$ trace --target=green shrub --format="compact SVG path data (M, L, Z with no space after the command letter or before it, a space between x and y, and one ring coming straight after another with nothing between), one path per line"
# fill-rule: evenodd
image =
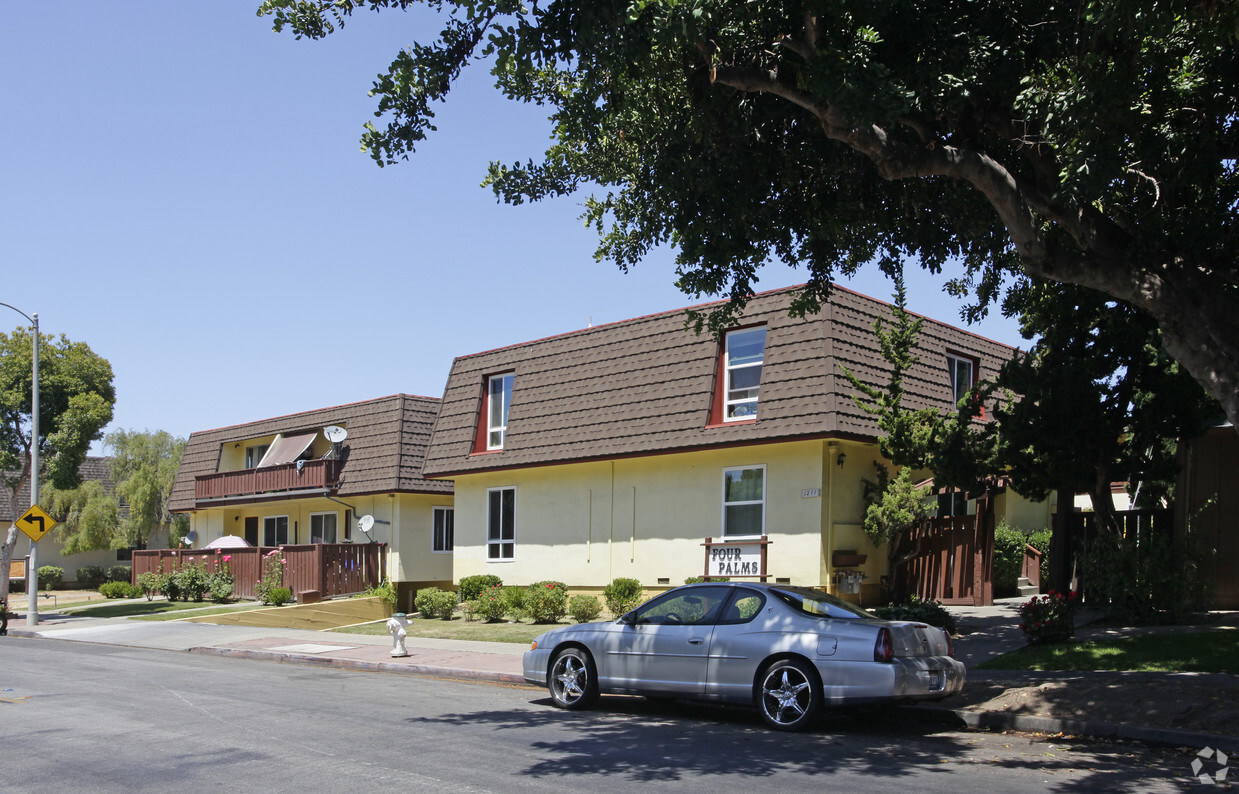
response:
M458 602L456 593L435 587L427 587L418 591L414 600L414 606L424 619L437 618L444 620L450 620L454 609Z
M63 586L64 574L64 570L58 566L40 566L37 570L37 577L39 589L58 589Z
M231 600L235 588L235 584L231 577L212 576L209 581L208 585L207 594L211 600L216 603L226 603Z
M596 597L585 595L577 595L570 598L568 604L568 613L576 623L586 623L597 620L603 607Z
M466 601L460 603L460 609L465 621L470 622L478 620L476 601Z
M952 634L956 633L956 625L953 617L937 600L923 600L913 595L906 603L898 605L891 605L873 608L871 612L882 619L894 621L912 621L924 623L942 628Z
M75 575L75 580L78 586L85 589L96 589L105 582L107 578L103 568L97 565L86 565L77 569Z
M131 566L118 564L109 567L106 572L106 577L108 581L130 583L132 576Z
M615 618L639 606L643 596L641 584L636 579L620 577L615 579L604 588L604 596L608 610Z
M568 598L566 585L561 582L549 581L541 581L531 585L525 590L523 608L523 613L535 623L557 623L568 614Z
M290 588L282 587L272 587L267 594L268 600L265 602L277 607L282 606L292 601L292 592Z
M1027 537L1027 543L1041 552L1040 571L1040 582L1044 584L1049 582L1049 572L1050 558L1049 554L1052 535L1052 530L1048 529L1043 529L1030 533Z
M169 577L169 585L175 587L181 600L201 602L210 589L210 576L202 563L197 562L183 566Z
M1200 558L1192 537L1171 540L1163 534L1140 537L1140 543L1104 536L1098 537L1086 555L1086 595L1090 607L1102 607L1111 621L1133 625L1184 623L1191 614L1208 608L1210 584L1200 573Z
M491 573L461 577L459 584L459 597L461 601L473 601L484 591L492 587L501 587L503 583L501 578Z
M1063 642L1074 637L1074 617L1079 603L1075 592L1064 596L1052 590L1047 595L1034 597L1020 606L1017 610L1021 620L1019 625L1030 645Z
M182 595L179 584L179 580L173 572L168 574L160 574L160 589L169 601L177 601L182 599Z
M505 603L506 601L506 614L511 618L515 620L519 620L525 617L525 602L526 588L513 586L508 586L503 588Z
M147 600L152 600L154 593L158 592L162 592L166 582L166 576L160 573L148 571L137 576L135 587L136 587L146 596Z
M496 586L485 590L473 601L476 615L485 622L496 622L501 620L507 615L509 604L504 587Z
M380 584L374 587L368 588L364 591L363 597L374 597L379 598L387 604L390 609L394 610L397 604L397 592L395 587L386 577Z
M1024 552L1028 537L1017 528L1012 528L1004 521L996 526L994 532L994 545L992 582L994 597L1009 597L1017 594L1017 583L1023 564Z
M126 582L105 582L98 587L98 591L106 598L130 598L130 585ZM140 589L138 594L141 595Z
M276 549L266 554L262 562L263 572L261 580L255 585L255 596L264 604L273 604L271 597L271 591L276 588L281 587L285 563L282 554Z

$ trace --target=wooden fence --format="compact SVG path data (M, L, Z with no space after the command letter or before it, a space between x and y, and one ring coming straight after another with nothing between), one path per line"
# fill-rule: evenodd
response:
M1116 511L1115 515L1123 544L1134 544L1138 550L1154 537L1171 538L1173 531L1174 514L1172 509L1147 509L1139 510ZM1072 559L1068 564L1074 570L1077 590L1082 598L1087 601L1089 572L1088 551L1098 537L1099 531L1096 521L1096 512L1080 512L1069 515L1069 540L1068 545Z
M929 519L911 533L910 540L916 547L916 554L903 568L905 579L904 590L923 599L931 599L954 605L988 605L993 603L992 576L994 541L994 525L992 513L982 506L976 515Z
M315 544L220 549L134 550L132 564L132 582L143 572L170 573L187 565L202 564L209 573L224 565L232 572L235 581L234 597L254 599L256 586L262 577L263 561L268 554L279 551L285 559L282 586L289 588L299 601L360 593L381 583L386 575L386 543L352 544Z

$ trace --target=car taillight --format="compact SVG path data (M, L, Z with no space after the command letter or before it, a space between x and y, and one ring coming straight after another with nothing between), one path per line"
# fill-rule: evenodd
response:
M952 658L954 658L954 649L953 640L950 634L944 631L946 638L947 643L948 655Z
M889 662L894 658L893 640L891 632L888 628L882 627L879 631L874 648L874 661L879 662Z

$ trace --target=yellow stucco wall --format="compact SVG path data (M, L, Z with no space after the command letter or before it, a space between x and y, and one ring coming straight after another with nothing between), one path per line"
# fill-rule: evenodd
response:
M995 498L995 517L998 522L1006 522L1011 528L1018 528L1026 532L1043 530L1052 527L1052 513L1050 500L1038 502L1032 501L1008 488Z
M455 578L489 572L514 585L555 578L573 587L597 587L619 577L630 577L655 587L661 578L673 585L704 572L705 538L721 539L723 469L762 465L766 467L765 529L770 541L768 567L769 576L804 585L823 585L830 574L831 525L858 523L863 513L863 491L860 480L877 450L863 446L848 447L843 469L834 464L841 448L822 441L796 442L459 476L455 479L456 521ZM486 560L486 504L488 488L516 488L516 549L513 561Z

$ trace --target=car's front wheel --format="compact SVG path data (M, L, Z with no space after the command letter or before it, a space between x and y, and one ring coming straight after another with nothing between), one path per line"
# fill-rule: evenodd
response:
M777 730L792 731L801 730L810 724L820 709L822 697L821 685L815 672L804 662L792 658L774 661L761 674L757 695L759 708L766 724Z
M548 684L548 688L554 704L561 708L572 710L587 708L597 701L599 694L594 663L589 653L581 648L569 647L557 654L552 662Z

